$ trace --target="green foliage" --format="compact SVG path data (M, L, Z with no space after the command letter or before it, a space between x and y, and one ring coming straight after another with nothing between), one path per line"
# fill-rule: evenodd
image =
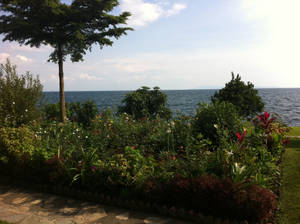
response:
M28 72L24 75L18 75L16 70L16 66L11 64L8 58L6 64L1 64L0 67L0 124L10 126L17 127L23 124L26 124L31 121L39 118L39 113L36 107L38 102L42 96L42 86L38 77L34 79L32 75Z
M158 116L165 119L170 119L171 115L171 110L166 106L167 102L167 95L160 91L159 87L154 87L152 91L150 88L145 86L133 92L127 94L123 102L125 105L119 107L119 113L126 113L132 115L134 119L138 119L147 118L153 119Z
M203 176L191 178L185 178L178 176L169 181L149 180L145 185L145 190L147 199L155 203L183 208L187 210L192 210L197 213L200 212L205 214L228 219L241 221L246 220L250 223L263 223L268 220L277 209L277 204L276 195L268 190L255 185L245 186L235 183L228 178L224 179L220 179L209 175L203 175Z
M95 119L95 118L98 113L97 105L93 102L93 101L90 100L83 102L75 102L67 103L66 106L66 110L67 118L73 122L77 122L78 123L84 127L88 127L90 126L93 119ZM46 104L43 109L44 115L47 120L58 121L59 121L60 117L60 107L59 103L56 103L52 104Z
M44 105L44 107L42 108L44 115L45 119L49 121L59 121L60 117L60 104L58 103L54 103L52 104L48 104ZM66 110L67 112L67 117L71 117L70 116L69 114L70 114L68 110Z
M277 207L276 193L278 188L279 164L285 141L286 127L273 115L266 113L258 116L254 123L244 123L249 131L242 130L242 124L233 104L225 102L216 102L209 105L201 104L195 117L179 116L170 121L157 118L136 120L131 116L125 113L117 116L109 110L104 111L91 121L91 126L87 129L75 122L68 121L64 123L50 122L33 122L28 126L23 126L17 129L13 128L1 128L1 138L0 171L5 172L48 184L70 185L74 188L102 193L108 192L114 196L132 200L136 199L145 200L170 207L174 206L218 217L242 220L246 219L250 222L261 222L269 219ZM210 123L205 130L212 126L216 132L217 144L195 129L202 126L198 122L202 116ZM234 126L241 127L237 134L233 130Z
M90 126L93 119L95 119L95 118L98 113L97 105L91 100L86 101L81 103L79 102L75 103L73 102L66 106L69 108L70 112L70 120L78 122L78 123L83 125L84 127L88 127Z
M26 155L31 156L33 153L35 149L35 143L37 139L36 138L33 131L29 129L29 128L25 126L22 126L17 128L9 127L4 127L0 129L0 153L4 156L10 159L12 158L20 160Z
M237 112L235 107L233 104L226 102L221 102L217 101L210 104L200 103L197 109L196 113L195 118L192 125L193 125L194 135L197 136L200 132L204 138L211 140L213 149L215 149L220 146L222 141L226 141L228 142L232 141L236 141L236 133L241 131L243 128L243 124L241 118Z
M118 39L128 31L133 29L125 26L130 14L129 12L124 12L119 15L113 12L115 7L119 5L118 0L94 0L88 1L74 0L69 5L57 0L43 0L35 1L13 0L15 1L0 0L0 9L1 13L0 20L0 34L4 36L3 41L16 41L20 44L28 45L31 47L40 47L40 45L49 45L54 48L48 60L58 64L59 71L60 93L60 120L65 123L65 108L63 63L69 54L72 62L76 62L82 60L87 51L91 51L93 44L98 44L101 49L105 46L111 46L113 43L112 37Z
M89 1L75 0L69 5L65 4L60 1L54 0L41 0L36 2L19 0L12 1L0 0L0 9L3 13L0 18L0 34L4 35L3 41L17 41L22 44L38 47L42 44L49 44L55 49L51 55L50 60L56 62L59 60L59 49L65 59L66 55L71 55L71 61L77 61L82 60L84 54L91 49L92 44L97 43L101 48L107 45L113 45L111 38L118 38L129 30L133 29L123 26L117 26L125 23L131 13L125 12L119 15L108 14L119 4L117 0L109 0L103 1L97 0Z
M236 106L238 111L240 115L246 118L249 117L253 117L257 112L263 112L264 104L261 98L258 94L258 91L254 89L254 85L250 82L246 83L242 82L239 74L235 77L234 73L232 73L232 78L230 82L226 83L225 87L214 94L211 101L215 102L216 100L229 102Z

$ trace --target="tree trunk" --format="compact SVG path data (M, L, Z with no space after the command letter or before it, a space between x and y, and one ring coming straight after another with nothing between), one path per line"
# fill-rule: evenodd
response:
M66 110L65 103L64 86L64 82L63 65L63 57L62 48L61 44L58 44L57 54L58 58L59 74L59 82L60 90L59 88L60 94L60 118L61 122L65 123L66 121Z

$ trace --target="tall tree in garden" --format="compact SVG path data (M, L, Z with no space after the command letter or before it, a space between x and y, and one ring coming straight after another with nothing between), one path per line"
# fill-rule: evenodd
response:
M42 45L49 45L55 49L50 55L48 60L58 64L59 73L61 122L65 122L66 116L64 89L64 80L63 63L69 54L72 62L82 61L87 51L91 51L93 44L99 44L101 49L106 45L110 46L114 43L111 38L118 38L133 28L124 26L130 14L129 12L124 12L118 15L110 14L115 7L119 5L118 0L73 0L71 4L65 4L58 0L0 0L0 34L4 35L3 41L17 41L21 45L28 45L31 47L39 47Z
M254 85L250 82L245 83L245 82L241 80L241 77L238 73L236 77L232 71L232 78L230 82L226 83L225 87L221 89L213 95L211 99L213 102L218 101L225 101L231 103L235 105L240 115L244 117L244 118L248 118L252 117L258 113L263 111L264 105L262 98L258 95L258 90L254 89Z

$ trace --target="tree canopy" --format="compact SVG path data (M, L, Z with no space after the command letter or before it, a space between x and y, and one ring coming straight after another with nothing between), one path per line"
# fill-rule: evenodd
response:
M61 120L65 120L64 82L63 79L63 62L69 54L72 62L76 62L82 60L87 51L91 51L93 44L97 44L102 48L105 46L110 46L114 43L111 38L119 38L132 28L124 26L130 14L129 12L124 12L119 15L109 14L119 4L118 0L73 0L70 5L62 3L60 0L36 0L32 1L16 0L0 0L0 10L2 14L0 17L0 34L4 35L3 41L16 41L20 44L28 45L31 47L39 47L42 45L49 45L54 48L48 60L58 64L59 68L60 88Z
M232 71L232 78L230 82L226 83L225 87L220 90L213 95L212 100L214 103L216 100L229 102L235 105L240 115L244 117L250 117L263 110L264 106L262 99L258 94L258 90L254 89L254 85L250 82L247 82L247 84L241 80L241 77L238 73L236 77Z
M165 93L161 92L159 87L154 87L152 91L149 87L143 86L143 87L135 91L128 93L125 97L123 101L124 105L119 107L119 113L126 113L132 115L135 119L148 118L152 119L158 116L165 119L170 119L172 114L171 110L167 106L167 96Z

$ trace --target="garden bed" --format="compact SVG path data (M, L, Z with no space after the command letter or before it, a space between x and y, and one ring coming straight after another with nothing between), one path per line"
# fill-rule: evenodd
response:
M287 128L281 123L276 121L276 117L266 113L256 118L253 124L237 121L234 127L247 129L232 130L232 126L226 128L226 122L219 119L227 115L220 116L217 122L212 124L214 137L210 139L202 137L205 133L194 135L201 116L190 117L182 116L170 121L154 119L135 120L125 113L119 117L106 112L98 116L89 127L82 127L75 122L69 122L65 124L54 122L33 122L29 125L17 127L1 127L0 143L1 149L1 172L5 175L24 180L51 192L122 207L158 212L165 215L192 220L209 220L213 223L220 223L223 219L231 222L242 222L246 220L250 223L262 222L272 220L277 210L277 196L279 164L286 140L285 135ZM222 105L217 113L222 113L222 109Z

